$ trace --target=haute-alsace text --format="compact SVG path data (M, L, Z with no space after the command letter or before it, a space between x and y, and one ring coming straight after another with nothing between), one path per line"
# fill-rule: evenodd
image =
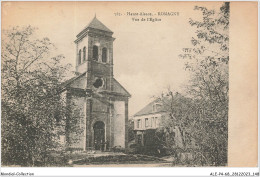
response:
M138 12L140 13L136 12L127 12L126 15L129 16L153 16L153 14L149 12Z

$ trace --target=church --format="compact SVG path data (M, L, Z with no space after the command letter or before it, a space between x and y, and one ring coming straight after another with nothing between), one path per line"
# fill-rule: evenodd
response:
M97 151L109 151L116 147L123 149L127 147L128 137L127 131L128 121L128 101L131 95L128 92L114 77L113 72L114 67L113 62L113 43L115 39L113 36L113 32L109 29L95 17L93 19L76 37L75 43L76 47L76 76L63 83L63 96L66 101L67 110L65 128L65 143L66 149L82 151L96 150Z

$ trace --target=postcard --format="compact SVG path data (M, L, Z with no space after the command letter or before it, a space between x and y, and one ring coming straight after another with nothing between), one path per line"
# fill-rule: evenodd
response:
M169 167L256 167L258 162L257 75L258 68L257 57L257 24L257 2L103 2L32 2L12 2L6 1L2 3L1 62L1 158L2 167Z

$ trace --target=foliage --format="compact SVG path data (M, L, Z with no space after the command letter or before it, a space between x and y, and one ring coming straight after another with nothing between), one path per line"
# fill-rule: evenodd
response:
M190 25L197 28L196 35L191 40L193 48L184 48L184 53L179 56L186 61L185 69L190 72L191 76L190 84L187 87L188 98L174 96L170 90L168 93L168 101L164 105L170 114L165 120L164 131L170 138L163 144L173 150L178 148L183 152L192 152L195 158L193 162L202 165L213 165L218 166L227 164L227 151L228 129L228 101L229 81L228 74L229 52L229 4L227 1L220 7L220 11L210 10L205 7L199 7L197 6L193 9L202 12L202 21L190 19ZM182 137L181 137L183 146L176 146L176 139L172 130L175 126L179 127Z
M188 53L186 52L179 56L186 60L186 69L191 71L192 75L191 86L190 84L189 92L191 95L199 99L205 99L216 102L226 102L228 99L228 73L229 51L229 29L229 3L226 2L220 9L220 13L217 13L204 7L195 7L195 10L200 10L203 15L203 21L195 21L190 19L191 26L197 27L196 36L192 38L191 42L193 46Z
M201 11L203 15L203 21L198 21L190 20L191 26L197 27L197 36L192 39L193 48L192 50L191 59L185 59L188 60L186 67L191 71L193 76L191 83L188 89L191 96L196 100L195 104L197 109L196 113L198 118L194 127L195 132L191 135L199 145L199 152L207 152L210 154L208 158L210 164L218 166L227 164L227 151L228 129L228 101L229 81L228 74L229 52L229 2L225 2L220 8L220 10L217 14L214 10L209 10L204 7L195 7L195 10Z
M134 124L134 121L132 120L128 120L128 141L130 142L134 140L135 140Z
M2 95L1 99L2 107L2 140L1 144L2 156L2 164L7 165L12 165L33 166L37 160L44 162L48 155L59 146L58 136L64 125L65 110L64 103L60 96L60 84L63 80L66 72L69 66L62 66L61 61L65 58L61 55L54 57L50 57L51 53L55 48L48 38L38 39L35 36L36 29L30 26L22 28L18 27L3 31L2 40L2 51L1 55L2 59Z
M194 105L194 101L190 98L185 97L178 93L178 92L174 94L169 90L167 94L163 94L163 96L159 98L161 101L164 109L167 113L163 115L161 125L157 131L157 136L161 141L161 145L168 151L165 153L169 153L175 156L175 161L178 161L179 153L186 152L190 151L191 148L196 149L194 139L190 136L194 132L193 127L196 122L196 105Z

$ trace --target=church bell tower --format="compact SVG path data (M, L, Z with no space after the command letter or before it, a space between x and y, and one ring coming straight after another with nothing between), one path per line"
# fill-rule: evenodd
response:
M76 72L81 74L86 73L87 81L86 85L86 89L97 90L95 89L101 90L105 90L109 91L113 90L112 82L111 81L113 77L113 41L116 39L112 37L113 32L109 29L102 23L95 16L91 22L77 35L77 39L74 41L76 45Z

